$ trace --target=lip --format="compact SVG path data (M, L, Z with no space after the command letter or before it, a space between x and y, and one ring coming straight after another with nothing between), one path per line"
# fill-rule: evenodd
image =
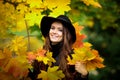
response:
M58 38L58 36L52 35L51 34L51 38Z

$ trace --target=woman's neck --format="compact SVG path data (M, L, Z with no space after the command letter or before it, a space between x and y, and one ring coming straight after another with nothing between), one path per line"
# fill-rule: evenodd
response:
M62 48L62 43L61 42L53 45L52 44L51 42L51 51L53 52L53 56L54 58L59 55L60 52Z

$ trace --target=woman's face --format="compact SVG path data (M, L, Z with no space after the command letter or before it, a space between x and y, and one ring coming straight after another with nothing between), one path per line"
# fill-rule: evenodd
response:
M61 22L53 22L51 25L51 27L49 33L50 40L53 44L57 44L57 43L62 41L63 37L63 26Z

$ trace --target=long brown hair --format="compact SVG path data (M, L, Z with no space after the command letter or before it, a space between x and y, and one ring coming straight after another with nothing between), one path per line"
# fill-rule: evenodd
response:
M61 49L59 55L60 53L60 60L59 58L60 62L59 67L64 73L67 78L70 78L71 76L68 70L67 61L66 59L69 54L70 56L70 54L72 50L72 46L73 42L72 41L72 37L69 31L66 27L63 27L63 39L62 44L63 44L60 49ZM45 43L43 48L47 50L51 51L51 47L52 48L50 44L49 33L48 36L45 37Z

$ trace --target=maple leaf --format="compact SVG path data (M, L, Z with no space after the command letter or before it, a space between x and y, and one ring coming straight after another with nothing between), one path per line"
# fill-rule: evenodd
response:
M26 77L28 73L28 68L32 68L32 67L28 62L26 58L26 56L17 56L19 57L11 58L8 62L8 63L1 69L7 73L12 74L15 78L19 77L17 78Z
M76 23L73 24L75 28L76 33L80 33L81 30L83 30L83 26L79 25L77 21Z
M14 56L8 48L4 48L4 50L2 51L0 51L0 54L2 54L2 56L0 60L0 67L2 72L3 70L3 73L6 72L4 73L11 74L11 76L14 76L12 77L17 78L26 77L28 73L28 68L31 68L32 67L30 63L29 65L27 58L26 60L26 55L25 54L23 55L18 55L20 56L15 55Z
M87 37L83 34L80 34L76 33L76 41L73 45L73 48L78 48L83 46L83 39Z
M80 0L84 2L82 3L85 3L87 6L92 5L92 6L101 8L102 7L97 1L93 0Z
M46 53L46 57L49 59L48 64L50 66L51 66L53 61L53 63L57 61L52 57L52 52L47 51L49 52Z
M45 55L47 51L41 48L40 47L37 51L36 56L46 57L45 56Z
M29 7L25 6L25 4L18 4L17 8L16 6L17 11L18 9L20 13L23 14L25 12L27 12L27 8Z
M44 6L45 6L52 11L49 16L51 16L55 17L61 14L64 14L65 10L66 12L72 9L70 8L69 3L70 5L70 0L44 0L43 2Z
M50 17L51 16L55 17L61 14L65 15L64 14L65 10L66 12L70 10L71 8L69 6L65 6L61 5L62 6L59 6L55 9L51 11L54 11L50 13Z
M26 30L26 26L27 26L25 22L24 15L22 14L20 15L15 15L16 20L15 18L16 22L16 27L13 27L12 30L14 32L19 31L17 32L21 31ZM22 12L22 11L21 10L21 12Z
M42 0L27 0L26 3L30 5L30 8L37 7L35 8L40 8L41 3L42 5Z
M65 76L62 72L62 71L57 69L60 67L57 66L53 66L55 67L48 67L48 68L47 72L42 70L41 69L41 73L39 75L38 73L38 78L42 78L42 80L58 80L64 78Z
M36 59L36 55L32 52L28 52L27 54L27 58L30 64L32 62Z
M46 64L47 64L49 60L50 59L46 57L46 50L45 50L41 48L40 47L37 51L36 56L36 60L41 61L42 61Z
M91 49L91 45L92 46L90 43L86 42L87 43L84 43L82 47L78 48L75 48L74 50L74 54L72 54L72 60L69 56L67 57L68 63L68 64L72 65L76 65L75 64L77 61L84 62L86 65L87 70L89 71L97 68L101 68L105 67L103 63L104 58L103 60L103 58L99 56L99 54L97 50Z
M16 78L10 74L6 73L7 72L0 71L0 80L19 80L19 78Z
M83 46L83 39L87 38L86 37L86 35L80 33L82 32L80 32L83 28L83 26L80 26L77 22L73 24L75 28L76 32L76 41L73 45L73 48L78 48Z
M0 60L5 58L4 53L3 55L2 50L0 50Z
M51 63L56 61L55 60L52 56L52 52L47 51L41 48L39 48L36 53L36 60L41 61L43 61L43 63L48 64L50 66L53 64Z
M0 67L3 68L4 68L12 57L12 53L9 49L5 48L2 50L0 50L0 55L1 53L0 57L1 55L0 63Z
M49 60L47 57L43 57L40 56L36 57L36 60L41 61L43 61L44 64L47 64Z
M22 36L15 36L15 37L11 42L11 43L7 45L10 47L10 51L12 51L16 53L14 54L20 55L20 53L26 52L27 48L26 46L27 46L26 42L22 41L24 40L24 37Z

